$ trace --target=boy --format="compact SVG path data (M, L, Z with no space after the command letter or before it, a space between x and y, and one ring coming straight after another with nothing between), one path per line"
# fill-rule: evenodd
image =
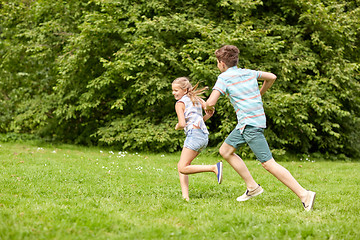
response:
M245 201L262 193L263 191L262 187L256 183L249 171L244 162L235 152L242 145L247 143L258 159L261 163L263 167L294 192L300 199L306 211L312 210L316 193L305 189L299 184L289 171L277 163L273 158L266 140L263 133L266 126L266 120L261 97L272 85L277 77L272 73L237 68L239 54L239 50L236 46L230 45L226 45L215 51L217 59L217 66L222 73L219 75L211 94L206 102L206 110L213 110L216 103L221 95L227 95L235 109L238 121L237 125L235 128L225 140L219 150L221 155L234 169L243 179L247 187L246 192L241 196L237 198L237 201ZM257 80L263 80L264 82L260 90L259 89Z

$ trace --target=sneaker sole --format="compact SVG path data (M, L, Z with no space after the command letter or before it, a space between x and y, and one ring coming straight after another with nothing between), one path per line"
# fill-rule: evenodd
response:
M221 162L217 163L218 174L217 175L218 183L221 184L222 180L223 165L223 164L224 163Z
M313 207L315 201L316 193L315 192L311 192L312 195L313 193L313 195L309 204L309 207L304 209L306 210L304 211L310 211L314 208Z

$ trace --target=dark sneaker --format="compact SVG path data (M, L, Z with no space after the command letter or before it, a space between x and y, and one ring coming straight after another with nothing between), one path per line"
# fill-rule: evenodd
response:
M221 184L222 180L223 162L222 164L222 162L218 162L216 165L218 171L217 178L219 184Z
M261 194L263 191L263 189L259 184L258 187L255 189L251 191L247 190L246 191L244 194L236 199L238 201L245 201L250 199L251 198Z
M302 202L302 203L304 207L305 211L311 211L313 208L314 203L316 195L316 193L311 191L308 191L307 197L306 198L304 202Z

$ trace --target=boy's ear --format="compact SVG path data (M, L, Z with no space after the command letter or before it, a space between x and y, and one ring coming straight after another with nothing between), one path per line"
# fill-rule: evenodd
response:
M221 66L224 68L228 68L226 64L224 63L226 62L220 61Z

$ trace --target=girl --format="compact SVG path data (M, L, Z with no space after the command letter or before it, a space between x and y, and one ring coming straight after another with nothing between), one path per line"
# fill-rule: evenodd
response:
M175 127L175 130L185 130L186 137L178 166L178 169L183 198L188 201L189 199L189 184L188 175L191 174L203 172L214 172L217 176L218 183L220 184L222 180L222 162L219 162L215 165L190 165L194 158L208 145L208 135L209 133L204 122L214 114L214 111L206 111L206 115L202 117L202 110L205 106L205 102L198 96L203 93L206 88L197 90L198 83L193 88L187 77L181 77L174 80L172 84L172 93L177 101L175 105L175 109L178 117L178 122Z

